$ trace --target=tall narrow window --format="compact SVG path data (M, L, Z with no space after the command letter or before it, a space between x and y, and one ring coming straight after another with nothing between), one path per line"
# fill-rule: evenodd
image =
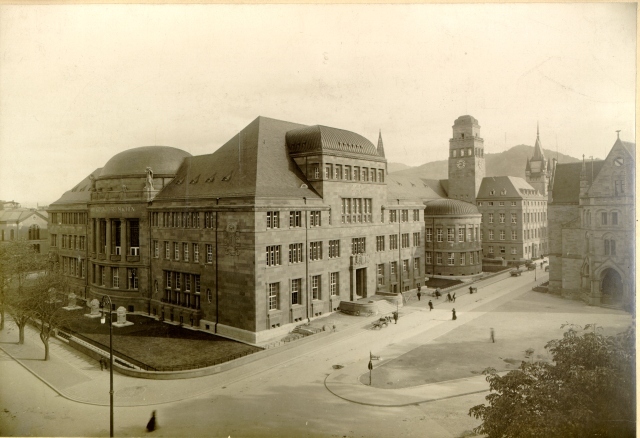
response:
M301 279L294 279L292 280L291 281L291 305L298 305L302 304L301 299L300 291L301 289Z
M133 256L139 256L139 220L129 220L129 254Z
M315 300L320 300L321 298L321 277L320 275L316 275L311 277L311 289L312 299Z
M334 296L339 294L339 289L338 291L339 283L339 272L333 272L331 273L330 274L330 295Z
M266 262L267 266L275 266L280 265L280 246L278 245L274 245L272 246L267 246L266 249Z
M279 283L269 283L267 289L268 287L268 310L277 310L278 308ZM209 298L209 303L211 300Z

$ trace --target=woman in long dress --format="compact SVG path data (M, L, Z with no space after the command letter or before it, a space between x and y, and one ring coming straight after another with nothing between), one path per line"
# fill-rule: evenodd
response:
M457 318L455 308L453 308L452 311L452 320L456 320Z

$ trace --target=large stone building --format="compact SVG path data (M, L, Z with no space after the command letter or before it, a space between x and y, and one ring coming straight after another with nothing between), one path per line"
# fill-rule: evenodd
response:
M36 252L45 254L49 252L48 215L46 210L39 208L22 208L19 203L12 201L8 202L0 201L0 243L20 239L27 240L32 245Z
M576 296L593 305L603 304L631 308L635 305L635 281L634 277L635 255L635 144L622 141L618 137L605 160L601 161L563 164L557 164L549 189L550 291L559 294Z

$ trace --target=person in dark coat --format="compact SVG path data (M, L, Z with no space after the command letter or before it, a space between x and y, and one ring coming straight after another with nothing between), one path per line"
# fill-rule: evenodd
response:
M455 308L453 308L452 311L452 320L456 320L457 318Z
M399 318L398 312L393 312L393 317L395 321L395 323L396 325Z
M157 426L156 421L156 411L154 410L150 419L148 422L146 427L148 432L151 432L155 430Z
M438 289L436 289L435 293L436 299L439 299L440 295L441 295Z
M421 294L420 290L418 290L417 295L419 302L421 299Z
M490 328L490 340L493 342L491 343L495 343L495 333L494 328Z
M450 302L452 301L452 298L450 293L447 293L447 301Z
M430 309L431 312L433 309L433 304L431 300L429 300L428 305Z
M452 298L454 303L456 300L456 293L454 292Z
M472 294L473 293L473 289L470 285L469 290L469 294Z

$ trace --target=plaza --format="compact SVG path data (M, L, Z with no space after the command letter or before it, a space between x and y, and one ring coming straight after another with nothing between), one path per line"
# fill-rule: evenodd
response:
M115 436L141 436L151 410L157 410L160 428L154 434L161 436L229 436L251 437L274 436L348 437L407 436L451 437L470 436L478 421L468 416L469 408L484 401L488 389L481 372L485 367L501 364L503 371L516 368L528 348L534 348L533 360L545 360L544 343L562 336L564 323L580 324L596 323L608 334L624 330L631 322L631 315L620 310L589 306L582 302L533 291L533 286L547 280L547 274L526 272L519 278L501 274L477 283L479 293L468 296L466 288L458 289L455 304L423 295L421 300L412 299L401 309L399 322L382 329L371 329L371 322L379 317L365 318L349 317L353 322L326 336L304 342L257 361L206 377L163 381L137 379L115 374ZM6 410L0 414L2 435L104 436L108 434L108 373L100 371L99 364L57 342L53 345L51 362L40 362L41 346L35 333L29 329L25 346L15 346L16 332L10 326L0 333L2 353L0 374L16 376L10 381L4 380L0 395ZM367 366L370 352L382 358L374 362L373 385L369 387ZM489 330L495 328L496 344L489 341ZM451 321L451 311L454 306L459 317ZM430 313L427 304L430 298L436 308Z

